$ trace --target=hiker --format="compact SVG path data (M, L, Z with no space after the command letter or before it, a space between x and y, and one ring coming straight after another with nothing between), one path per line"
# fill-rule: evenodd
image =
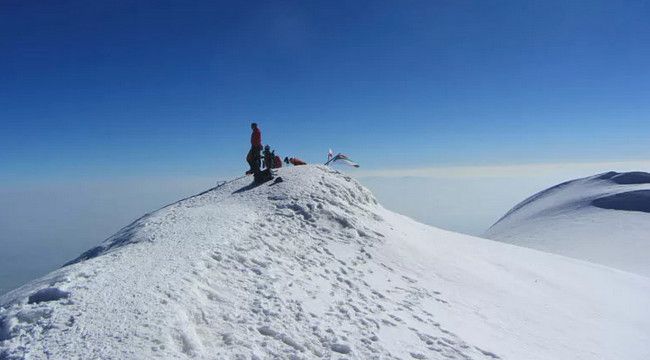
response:
M272 152L269 145L264 146L263 157L263 161L265 169L269 169L273 168L273 159L275 155L273 151Z
M273 159L273 168L281 168L282 166L282 160L279 155L275 155Z
M270 145L266 144L264 148L262 155L264 167L267 169L274 169L282 167L282 160L279 156L275 154L275 150L271 150Z
M284 162L287 164L291 164L295 166L304 165L306 165L306 162L294 157L291 158L285 157Z
M252 123L251 126L252 131L251 138L251 148L246 158L249 165L250 169L247 174L259 172L260 168L260 152L262 149L262 144L261 133L256 123Z

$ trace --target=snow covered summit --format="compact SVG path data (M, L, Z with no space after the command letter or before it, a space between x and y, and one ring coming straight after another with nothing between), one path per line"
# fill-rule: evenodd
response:
M251 187L249 178L237 179L144 216L65 267L0 297L0 359L146 359L150 358L247 359L305 359L310 358L403 359L650 359L650 316L647 305L650 294L650 279L563 257L432 228L382 208L368 191L351 178L323 166L303 166L279 170L285 182Z
M485 234L487 238L573 257L603 264L650 277L650 174L643 172L607 173L565 182L538 193L518 204L489 229Z

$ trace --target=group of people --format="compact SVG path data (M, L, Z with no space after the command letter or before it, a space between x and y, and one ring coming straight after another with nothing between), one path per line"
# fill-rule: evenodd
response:
M262 164L266 170L282 167L282 161L280 156L276 155L274 150L271 150L270 145L263 146L261 132L257 124L252 122L251 127L252 132L251 137L251 148L247 155L246 159L250 167L250 169L245 173L250 174L256 174L260 173ZM285 156L284 161L287 164L291 164L295 166L300 165L307 165L304 161L294 157L290 158Z

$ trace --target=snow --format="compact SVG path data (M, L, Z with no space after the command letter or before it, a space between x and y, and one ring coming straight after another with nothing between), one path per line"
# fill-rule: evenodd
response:
M387 210L377 204L371 193L349 177L321 165L279 169L284 182L272 185L250 186L250 178L240 178L142 217L65 267L0 297L0 359L103 359L184 358L201 359L305 359L310 358L405 359L650 359L649 279L586 262L432 228Z
M650 277L650 263L648 257L650 247L650 174L642 172L631 172L623 173L609 172L563 183L538 193L518 204L484 234L486 238L572 257L617 268Z

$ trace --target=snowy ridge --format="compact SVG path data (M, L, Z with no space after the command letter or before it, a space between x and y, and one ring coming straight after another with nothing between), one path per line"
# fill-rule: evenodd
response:
M504 242L569 256L614 267L650 277L650 262L647 257L650 250L650 174L642 172L629 172L625 173L609 172L585 178L568 181L535 194L514 207L485 233L485 237Z
M303 166L279 170L285 181L274 185L249 186L250 178L237 179L199 195L181 201L143 217L69 265L0 297L0 359L105 359L182 358L217 359L355 358L362 359L641 359L650 358L650 318L647 308L650 279L587 263L432 228L381 208L370 192L348 177L323 166Z

